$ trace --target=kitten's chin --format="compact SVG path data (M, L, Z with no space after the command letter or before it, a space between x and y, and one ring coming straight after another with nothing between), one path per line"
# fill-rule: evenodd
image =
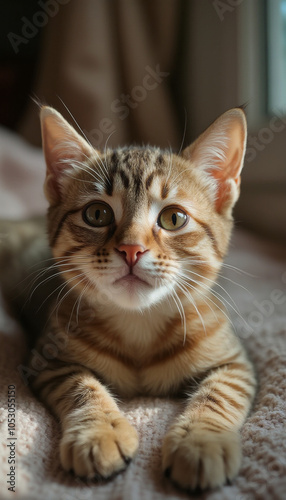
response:
M129 310L141 310L150 307L156 303L160 302L168 293L169 291L166 287L154 288L153 286L137 277L128 275L116 281L113 286L109 289L110 301L121 308Z

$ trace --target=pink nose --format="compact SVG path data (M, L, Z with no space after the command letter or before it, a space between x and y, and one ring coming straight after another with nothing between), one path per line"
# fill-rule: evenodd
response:
M144 247L140 245L122 244L117 248L117 249L125 260L129 266L134 266L138 261L142 254L146 251Z

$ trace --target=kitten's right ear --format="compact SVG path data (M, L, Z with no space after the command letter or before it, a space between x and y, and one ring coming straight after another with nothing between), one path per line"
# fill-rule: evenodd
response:
M93 153L93 149L57 111L50 107L43 106L40 114L43 149L45 157L47 170L46 171L46 178L44 188L45 195L51 205L58 204L61 200L62 188L64 181L68 174L89 156Z
M247 128L246 119L244 112L241 108L235 108L226 112L222 115L199 136L199 138L182 152L182 156L193 163L196 168L205 174L205 178L208 179L208 184L212 189L216 210L221 214L230 215L233 206L239 197L240 175L242 169L246 147Z

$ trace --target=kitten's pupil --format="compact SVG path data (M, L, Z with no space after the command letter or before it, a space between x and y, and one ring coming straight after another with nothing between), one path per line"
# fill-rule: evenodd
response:
M177 221L177 217L175 213L173 213L172 218L173 225L176 226Z
M100 216L100 210L96 210L95 215L96 220L98 220Z

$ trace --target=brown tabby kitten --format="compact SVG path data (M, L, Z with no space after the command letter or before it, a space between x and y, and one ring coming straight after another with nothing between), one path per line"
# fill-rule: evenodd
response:
M153 148L124 148L97 152L53 108L43 107L41 111L42 136L47 168L45 193L50 205L48 213L48 233L53 256L57 264L50 267L54 275L58 273L63 281L56 289L57 303L52 310L45 331L36 348L41 355L41 362L32 355L29 376L34 389L60 420L62 431L60 456L63 469L84 477L109 477L125 468L138 450L138 434L120 411L114 396L131 397L138 395L164 396L185 393L187 397L184 411L171 426L163 442L162 469L172 480L185 489L216 487L237 475L241 459L240 430L250 409L256 385L253 369L239 340L233 332L222 305L211 291L227 250L232 226L232 208L238 197L246 142L246 121L242 109L232 109L221 116L190 146L179 155ZM50 278L40 277L47 282Z

